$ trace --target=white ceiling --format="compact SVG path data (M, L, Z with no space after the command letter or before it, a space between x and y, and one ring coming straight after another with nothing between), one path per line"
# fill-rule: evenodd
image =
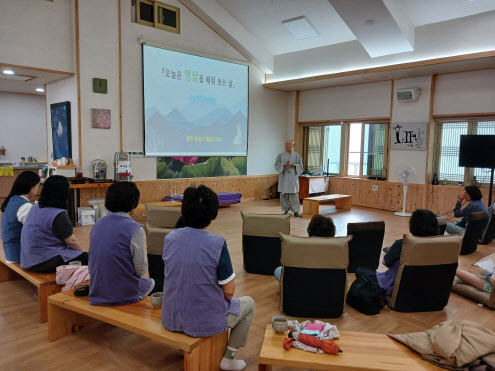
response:
M217 3L261 42L270 51L276 55L310 49L354 40L357 38L332 6L328 0L217 0ZM418 26L455 19L495 10L495 0L389 0L401 14L405 18L414 26ZM282 26L281 21L303 15L306 16L321 36L311 39L297 40ZM359 0L346 0L355 2L359 4ZM382 42L386 42L385 38Z
M275 55L309 49L355 40L355 36L327 0L217 0L219 4L249 31L265 44L265 47ZM296 40L282 24L281 21L305 15L319 34L319 37L302 40Z
M45 92L36 92L36 88L45 88L45 84L59 80L68 76L67 74L63 74L47 71L41 71L29 68L15 67L7 66L9 65L0 64L0 92L6 92L39 95L45 95ZM31 78L26 81L20 81L12 79L9 79L9 75L2 74L4 69L13 70L16 74L12 76L30 76Z
M495 0L393 0L399 3L399 5L415 26L420 26L428 24L451 20L495 10Z

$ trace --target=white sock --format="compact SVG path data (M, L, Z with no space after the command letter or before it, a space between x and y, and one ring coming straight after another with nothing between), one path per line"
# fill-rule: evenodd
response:
M238 371L243 370L246 366L246 365L245 361L241 360L232 359L228 359L224 357L221 362L220 365L220 369L226 371Z
M241 360L235 360L235 356L237 352L237 349L232 347L228 346L226 350L225 354L220 364L220 368L221 370L230 371L238 371L243 370L246 366L246 365L245 361Z

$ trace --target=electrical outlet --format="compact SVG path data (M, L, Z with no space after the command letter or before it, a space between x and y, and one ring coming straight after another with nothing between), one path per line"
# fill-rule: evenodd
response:
M373 191L377 192L378 190L378 185L373 185L372 188Z

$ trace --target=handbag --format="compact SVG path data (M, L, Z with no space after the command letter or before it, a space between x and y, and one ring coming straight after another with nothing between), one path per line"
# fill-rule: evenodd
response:
M364 277L359 276L352 284L347 294L346 303L365 315L373 315L378 314L380 310L384 307L387 302L386 290L379 286L378 282L374 280L369 280Z

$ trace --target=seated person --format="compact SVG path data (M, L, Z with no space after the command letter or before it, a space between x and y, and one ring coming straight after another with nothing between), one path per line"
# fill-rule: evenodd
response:
M307 228L307 232L309 237L335 237L336 229L333 221L331 217L327 217L319 214L313 216ZM282 268L281 266L274 270L274 275L277 281L280 281Z
M90 232L90 254L89 265L90 281L89 296L91 305L122 305L136 303L151 292L155 284L153 279L145 278L148 267L146 252L146 237L143 227L127 214L137 207L140 197L140 193L136 185L131 182L115 182L108 188L105 200L105 207L110 213L97 221Z
M7 263L16 263L20 261L21 237L22 228L28 214L32 206L30 202L34 200L39 188L40 178L37 174L31 171L23 171L18 176L15 181L9 194L2 204L0 210L2 211L1 226L1 235L5 257Z
M67 213L69 193L69 183L66 177L56 175L48 178L44 183L38 203L31 208L22 228L21 239L21 252L20 263L21 267L40 273L54 273L57 267L73 261L80 261L83 266L88 264L88 254L84 252L79 242L73 233L73 227Z
M483 232L487 226L488 221L491 214L492 210L495 206L495 202L494 200L487 210L487 218L483 228ZM490 191L492 192L492 196L495 196L495 187ZM495 237L495 236L491 236L494 237Z
M447 223L446 227L446 231L450 234L459 234L464 232L467 226L470 212L487 211L486 207L482 201L482 194L480 190L477 186L466 186L465 191L458 195L458 200L454 209L454 218L462 217L462 219L455 222L455 224L451 223ZM470 202L465 208L461 210L462 203L463 201Z
M385 288L387 295L391 296L400 262L401 250L402 252L403 238L395 241L386 254L382 262L389 269L383 273L377 272L370 268L366 268L360 267L356 269L355 274L357 278L361 276L367 280L372 281L377 281L380 287ZM437 218L433 212L422 209L418 209L413 212L409 222L409 227L410 233L414 236L423 237L434 236L438 235L438 223Z
M456 275L463 283L474 287L481 291L487 292L487 293L491 294L495 285L495 279L494 275L486 270L482 269L480 273L484 276L483 278L479 277L479 276L464 270L458 269Z
M196 187L190 187L185 190L182 205L182 216L186 227L174 230L164 238L163 260L165 265L164 273L165 279L163 290L162 323L167 330L183 332L192 337L203 337L216 335L231 329L227 348L220 364L221 370L243 370L247 364L241 360L234 360L238 348L245 346L256 305L251 297L246 296L234 298L235 286L233 269L226 243L224 238L203 230L217 217L219 205L217 195L205 186L201 185Z

